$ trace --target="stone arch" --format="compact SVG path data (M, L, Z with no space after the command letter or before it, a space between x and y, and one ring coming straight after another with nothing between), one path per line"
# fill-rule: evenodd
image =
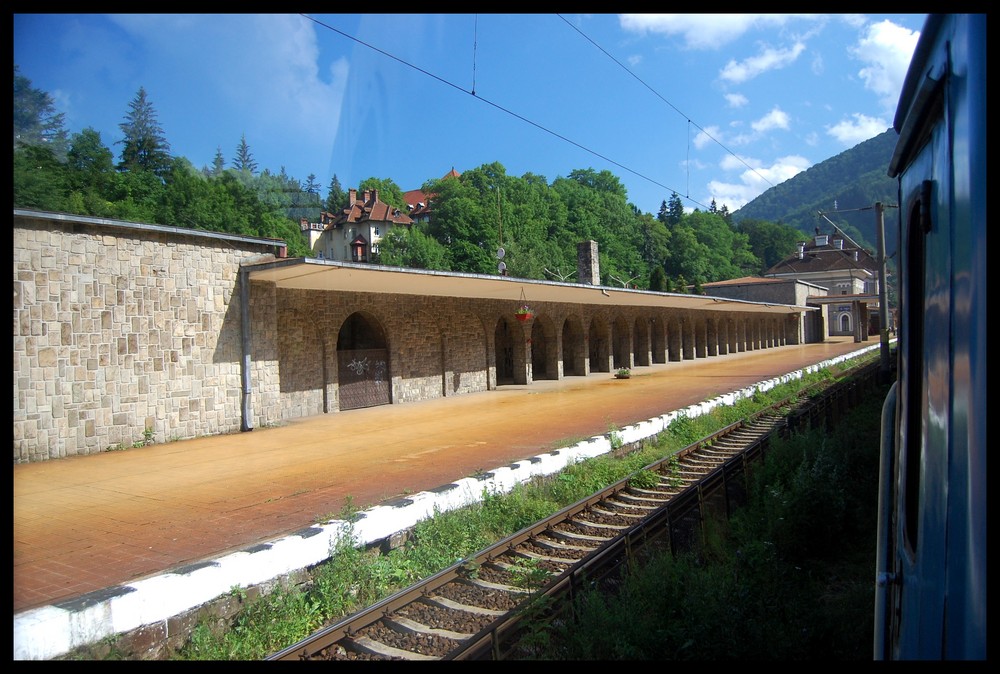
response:
M680 317L676 315L671 315L668 319L668 330L667 339L668 345L669 361L677 362L685 359L684 349L683 328L683 323Z
M577 315L571 315L566 317L563 323L561 336L562 368L563 376L585 376L587 372L587 356L586 341L581 320Z
M644 316L635 318L633 330L633 343L634 347L633 358L634 365L639 366L649 366L651 362L650 333L651 321Z
M556 335L556 329L551 317L545 314L536 316L531 327L531 331L528 344L531 355L531 366L532 380L541 379L559 379L558 339Z
M601 316L594 316L590 323L588 333L588 359L590 372L609 372L611 360L611 345L610 341L611 331L607 322Z
M708 354L708 329L706 319L702 316L698 316L692 320L692 329L694 345L694 358L705 358Z
M662 364L667 362L668 358L667 333L666 324L662 317L658 316L654 316L650 321L652 363Z
M624 317L619 316L614 319L612 326L612 346L613 350L612 367L615 370L622 368L629 368L633 367L633 341L630 326Z
M348 316L339 328L336 347L339 409L346 410L392 403L392 395L389 342L386 331L379 320L369 312L357 311Z
M496 385L515 384L514 373L514 358L515 330L518 326L514 325L504 318L500 318L495 325L494 334L494 343L496 378Z

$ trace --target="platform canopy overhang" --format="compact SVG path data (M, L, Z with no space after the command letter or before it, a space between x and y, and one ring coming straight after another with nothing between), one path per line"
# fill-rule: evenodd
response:
M655 292L642 290L475 274L447 272L303 258L294 258L243 266L251 280L272 282L280 289L397 294L510 301L512 311L521 304L556 302L615 307L620 306L755 313L794 314L819 310L812 307L746 301L700 295Z

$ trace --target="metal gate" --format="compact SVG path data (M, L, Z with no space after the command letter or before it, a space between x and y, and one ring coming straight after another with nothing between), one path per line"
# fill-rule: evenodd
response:
M339 410L348 410L387 404L391 403L389 376L389 354L387 349L338 350L339 378Z

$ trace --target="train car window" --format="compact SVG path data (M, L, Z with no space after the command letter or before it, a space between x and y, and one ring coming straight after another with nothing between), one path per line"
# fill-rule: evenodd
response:
M924 368L924 359L920 356L924 350L923 328L924 318L925 285L926 233L929 229L930 207L930 182L924 182L920 197L912 206L908 213L906 245L906 267L909 272L905 287L907 316L904 332L907 341L906 350L914 357L906 358L913 368ZM904 397L905 404L908 408L902 418L906 419L905 456L903 465L905 485L904 498L905 517L903 532L907 548L912 554L916 549L919 534L920 490L920 469L922 461L924 409L926 405L923 372L906 372L908 387Z

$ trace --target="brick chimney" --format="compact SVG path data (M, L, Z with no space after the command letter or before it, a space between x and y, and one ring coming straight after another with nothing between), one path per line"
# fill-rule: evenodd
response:
M349 188L349 206L353 206L357 200L357 192L356 188Z
M600 285L598 245L596 241L590 240L578 244L578 268L577 275L579 283L587 285Z

